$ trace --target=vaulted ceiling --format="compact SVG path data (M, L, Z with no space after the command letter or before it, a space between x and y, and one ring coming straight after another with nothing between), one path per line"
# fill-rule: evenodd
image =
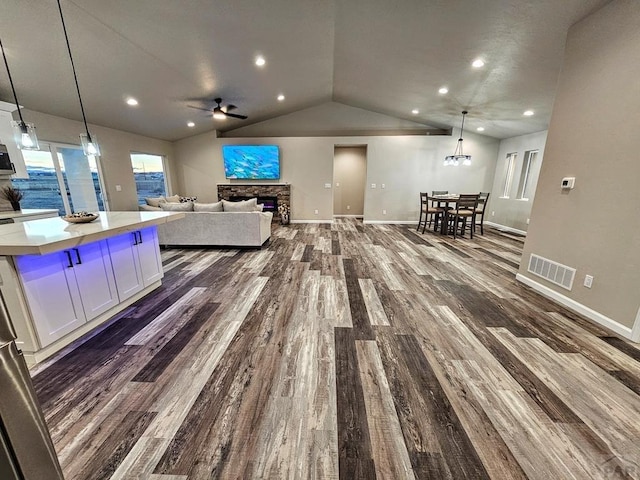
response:
M446 128L459 125L462 109L468 109L467 128L485 127L484 134L500 139L546 129L549 121L568 28L610 0L187 0L61 0L88 122L166 140L175 140L213 129L227 131L323 103L333 101L433 127ZM81 118L56 0L2 0L0 31L21 105L29 109L73 119ZM249 120L217 120L189 106L208 106L205 100L219 97L238 106L235 112L249 116ZM0 69L0 100L13 101L5 69ZM476 70L470 62L481 57L487 64ZM140 102L135 108L124 104L129 95ZM267 64L258 68L253 61L262 54ZM445 96L437 92L444 85L450 90ZM524 110L534 110L535 116L523 117ZM281 93L287 98L281 102L275 98Z

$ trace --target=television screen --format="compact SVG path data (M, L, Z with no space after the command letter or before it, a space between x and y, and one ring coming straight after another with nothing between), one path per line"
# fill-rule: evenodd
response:
M226 178L235 179L280 179L280 174L279 149L277 145L223 145L222 150Z

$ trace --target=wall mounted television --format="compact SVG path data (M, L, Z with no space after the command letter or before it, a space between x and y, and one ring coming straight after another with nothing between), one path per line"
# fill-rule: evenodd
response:
M279 147L276 145L222 145L222 151L226 178L231 179L280 179L280 168Z

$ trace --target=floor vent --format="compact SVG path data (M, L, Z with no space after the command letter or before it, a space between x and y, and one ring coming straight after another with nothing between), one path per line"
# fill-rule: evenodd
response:
M575 269L558 263L531 253L528 267L528 271L568 290L571 290L573 283L576 271Z

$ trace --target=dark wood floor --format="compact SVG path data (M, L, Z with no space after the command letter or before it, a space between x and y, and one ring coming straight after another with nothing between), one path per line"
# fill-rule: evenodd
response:
M254 478L259 479L484 479L541 479L640 478L640 351L631 344L535 294L514 281L523 239L491 230L473 240L445 238L429 232L420 236L410 226L369 225L343 220L330 225L294 225L275 228L270 244L261 250L163 250L166 273L163 287L134 305L100 333L35 375L34 381L67 479L107 478L161 480Z

